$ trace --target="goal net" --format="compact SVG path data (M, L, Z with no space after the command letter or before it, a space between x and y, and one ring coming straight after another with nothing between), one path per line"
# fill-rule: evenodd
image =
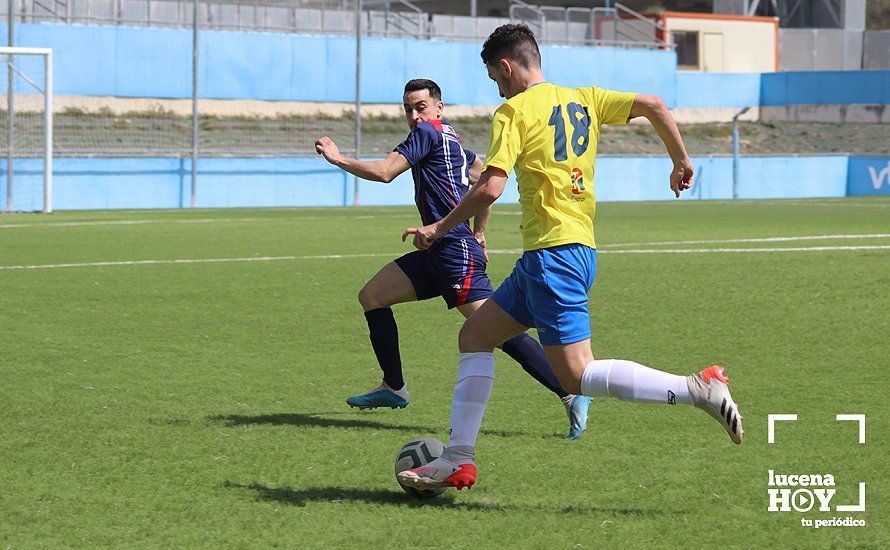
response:
M52 49L42 48L0 47L0 204L3 212L26 211L40 211L48 213L52 211Z

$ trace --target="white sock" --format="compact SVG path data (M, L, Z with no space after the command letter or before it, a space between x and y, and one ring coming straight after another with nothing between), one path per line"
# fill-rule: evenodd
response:
M451 432L448 447L474 447L488 400L493 387L494 365L494 354L490 352L477 352L473 353L461 353L460 358L457 384L454 389L451 411Z
M671 404L680 403L692 404L692 399L688 389L685 376L680 376L653 369L631 361L616 359L595 360L588 364L582 376L581 385L583 395L614 397L622 400L638 402Z
M407 383L403 384L402 388L398 389L394 389L389 386L384 380L378 388L379 389L385 389L390 391L394 393L407 400L409 399L409 393L407 389Z

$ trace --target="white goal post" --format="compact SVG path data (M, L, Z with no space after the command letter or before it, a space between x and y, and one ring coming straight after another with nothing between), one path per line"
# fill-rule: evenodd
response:
M0 175L0 179L6 179L6 188L5 211L10 212L17 209L14 196L15 184L15 170L16 142L15 127L16 113L15 102L25 94L43 94L42 116L43 136L34 142L38 148L27 152L31 156L39 159L41 151L43 159L42 212L47 213L52 212L52 177L53 145L52 76L53 72L52 49L48 48L16 47L0 47L0 57L5 61L7 78L6 85L0 92L6 95L6 177ZM43 58L43 74L33 74L38 71L23 70L16 62L16 58L23 56L37 56ZM28 101L28 108L39 108L39 102ZM40 206L34 207L29 204L21 209L30 210L41 210ZM24 89L28 92L18 92L17 88Z

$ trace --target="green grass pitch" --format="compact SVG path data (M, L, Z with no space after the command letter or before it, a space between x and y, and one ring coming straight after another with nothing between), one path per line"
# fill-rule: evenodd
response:
M591 407L590 428L578 442L563 440L567 425L562 405L499 351L494 391L477 448L480 477L475 489L417 503L399 489L392 472L396 450L413 437L446 439L461 317L438 300L395 306L412 403L406 410L353 411L343 403L348 395L374 387L380 379L356 292L384 263L409 250L399 235L418 220L413 208L306 209L92 212L0 216L0 543L5 547L330 547L601 548L636 546L694 547L887 547L890 542L888 438L890 419L890 200L874 199L600 204L597 219L599 270L590 300L594 355L625 358L683 375L716 362L726 365L746 421L746 443L734 447L715 421L693 408L637 405L599 398ZM865 513L768 512L767 470L783 473L832 473L838 482L834 504L856 504L858 481L868 483ZM520 246L517 206L497 205L489 232L490 274L496 285L510 272ZM867 527L802 528L800 520L848 515L867 520ZM776 444L767 444L767 414L798 413L799 421L777 425ZM834 421L838 413L867 415L867 443L858 444L856 424ZM819 239L762 240L808 235Z

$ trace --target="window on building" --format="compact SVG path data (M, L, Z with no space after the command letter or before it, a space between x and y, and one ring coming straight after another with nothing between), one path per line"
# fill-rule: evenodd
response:
M689 70L700 70L699 57L699 32L695 31L672 31L672 35L676 50L678 62L678 69Z

